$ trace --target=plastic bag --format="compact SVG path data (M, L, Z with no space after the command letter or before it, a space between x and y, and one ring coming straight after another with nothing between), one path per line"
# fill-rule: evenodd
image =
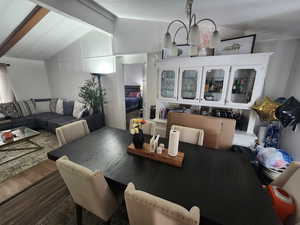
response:
M278 150L274 148L265 148L261 146L257 146L257 150L258 152L257 157L261 164L268 168L281 168L286 166L287 164L287 163L284 159L282 153Z

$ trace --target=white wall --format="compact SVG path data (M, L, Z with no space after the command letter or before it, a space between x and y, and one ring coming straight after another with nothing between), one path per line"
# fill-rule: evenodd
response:
M99 72L111 70L113 73L102 78L102 84L107 94L105 98L107 103L104 107L106 123L107 126L125 129L125 111L123 114L124 103L121 98L124 93L124 85L121 74L120 63L116 64L115 61L115 57L112 57L112 38L104 33L100 33L95 31L96 32L91 32L69 46L50 59L46 61L46 65L49 79L49 85L53 97L58 97L70 99L78 99L79 88L83 83L86 80L91 78L90 72Z
M298 39L297 43L298 42L297 46L295 47L296 51L296 56L294 62L293 60L293 64L290 78L287 84L287 87L285 91L285 96L287 97L294 96L299 102L300 100L300 62L300 42ZM290 127L286 128L283 129L281 139L281 148L289 152L293 156L295 160L300 161L300 134L299 123L298 125L298 129L294 132L292 131ZM280 84L279 82L277 86L281 85Z
M124 84L127 85L138 85L142 86L143 84L144 68L144 64L124 64Z
M8 73L10 81L14 90L15 95L17 100L27 100L31 98L47 98L51 97L49 87L48 79L45 65L44 61L38 60L31 60L18 58L6 57L2 57L1 62L7 63L11 65L8 69Z
M257 42L255 46L255 52L275 52L271 57L270 63L268 68L267 75L265 81L264 95L269 96L274 98L281 97L285 95L285 91L287 87L289 78L291 73L292 65L294 61L297 46L298 42L297 40L278 40L274 41Z
M83 83L86 80L91 78L90 72L95 72L90 70L89 65L90 61L96 61L92 64L97 64L97 59L101 59L103 56L112 55L112 50L111 37L105 34L96 31L92 31L75 42L48 60L46 60L46 66L48 74L50 90L53 97L58 97L74 99L78 98L79 88Z

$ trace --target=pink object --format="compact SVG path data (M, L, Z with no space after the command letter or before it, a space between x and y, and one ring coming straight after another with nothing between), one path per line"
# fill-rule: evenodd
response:
M130 92L128 96L129 97L140 97L140 92Z

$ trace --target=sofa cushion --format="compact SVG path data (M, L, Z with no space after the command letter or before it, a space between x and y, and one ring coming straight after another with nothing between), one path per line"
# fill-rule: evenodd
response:
M51 132L55 133L56 128L67 124L72 122L77 121L77 119L71 116L62 116L55 118L48 121L48 130Z
M0 131L11 129L11 120L1 120L0 123Z
M26 116L28 117L23 117L12 119L11 120L11 128L15 128L24 126L27 127L32 128L32 129L36 128L36 121L34 117L32 116Z
M72 116L73 112L74 105L74 101L63 101L63 112L65 116Z
M54 119L60 117L61 117L61 115L54 113L50 112L46 112L44 113L40 113L33 116L35 117L38 127L48 130L48 121L52 119Z
M13 102L9 102L11 103L4 103L0 104L0 112L4 114L7 117L12 118L16 118L20 117L20 116Z

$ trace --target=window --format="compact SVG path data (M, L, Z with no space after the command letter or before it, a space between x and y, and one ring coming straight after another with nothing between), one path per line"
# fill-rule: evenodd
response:
M4 103L11 102L14 100L14 97L12 89L8 78L7 67L4 63L4 65L0 64L0 103Z

